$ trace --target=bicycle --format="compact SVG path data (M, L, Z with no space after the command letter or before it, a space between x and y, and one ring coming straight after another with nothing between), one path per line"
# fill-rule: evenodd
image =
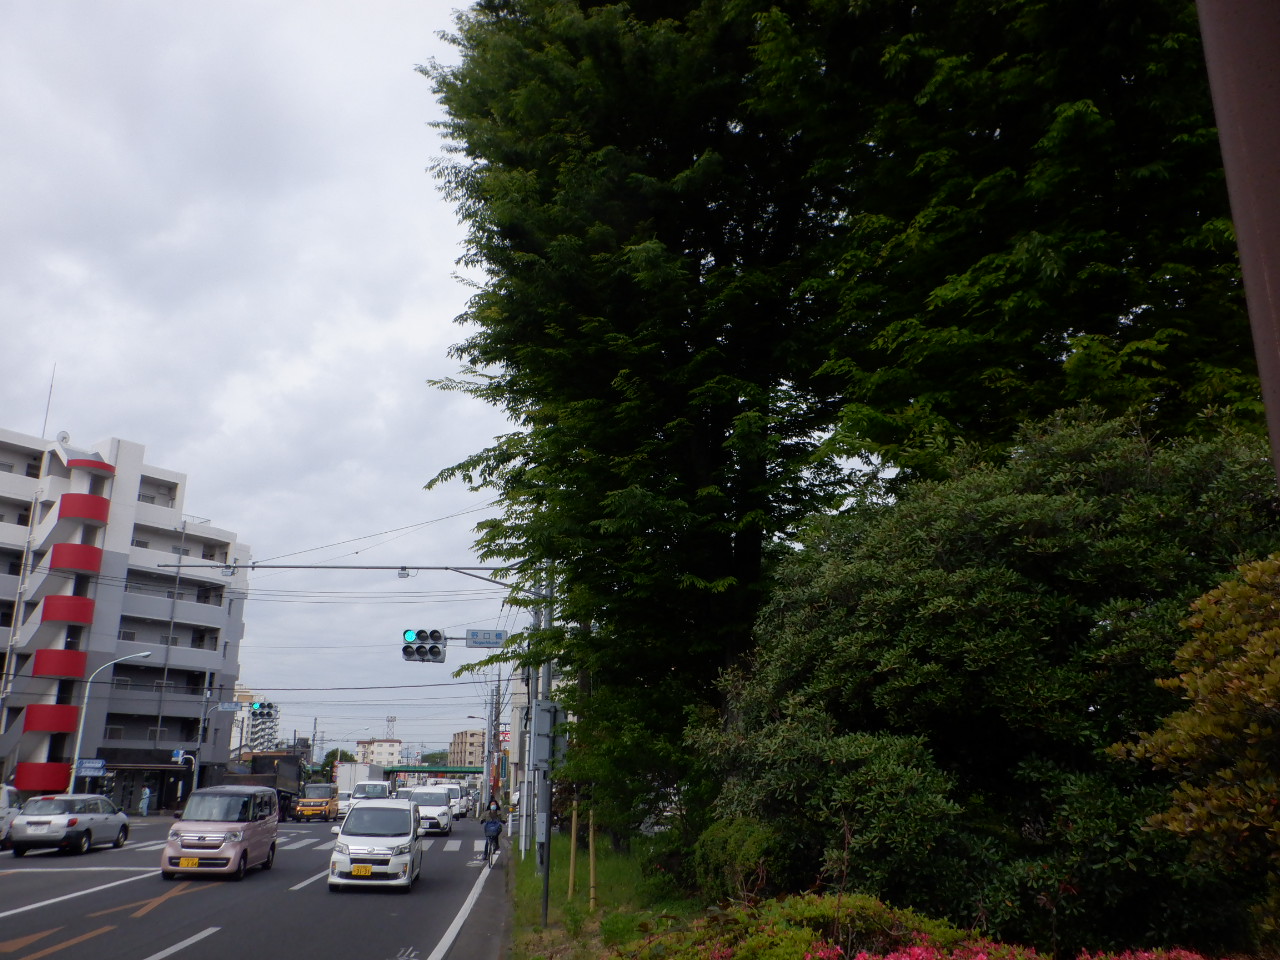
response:
M502 828L501 821L491 820L484 823L485 843L485 860L488 867L492 868L497 858L499 850L499 838Z

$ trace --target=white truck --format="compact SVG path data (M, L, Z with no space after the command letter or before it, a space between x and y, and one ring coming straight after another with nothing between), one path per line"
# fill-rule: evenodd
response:
M351 762L336 762L334 766L334 780L337 784L339 792L348 792L352 794L351 800L360 799L356 795L356 784L374 781L385 781L384 768L378 764Z

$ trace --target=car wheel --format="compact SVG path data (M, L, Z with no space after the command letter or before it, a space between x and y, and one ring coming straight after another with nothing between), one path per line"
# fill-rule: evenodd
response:
M86 854L90 849L92 842L91 833L86 830L78 838L73 849L75 854L80 855Z
M113 842L113 847L117 849L121 848L126 844L128 833L127 827L122 826Z
M267 858L263 863L261 868L265 871L272 870L276 848L274 844L272 844L268 852Z
M242 853L238 862L236 870L232 875L232 879L236 881L240 881L244 879L247 871L247 854Z
M24 847L13 845L12 852L14 857L21 857L25 855L28 850Z
M177 876L176 872L166 871L161 870L161 878L166 881L171 881L176 880Z
M330 893L341 893L341 885L333 883L328 883L328 889Z

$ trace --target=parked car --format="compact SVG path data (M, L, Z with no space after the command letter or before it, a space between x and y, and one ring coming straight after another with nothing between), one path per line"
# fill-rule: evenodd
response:
M23 856L29 849L54 848L79 854L87 853L94 844L109 844L120 848L127 842L129 831L129 817L107 797L96 794L66 794L33 797L25 803L10 825L10 841L15 858Z
M249 868L260 865L264 871L272 868L276 850L279 816L279 803L276 789L264 786L223 785L199 788L191 793L180 817L171 828L160 861L161 874L166 879L173 879L179 874L212 874L229 876L236 880L242 879Z
M336 838L331 856L328 883L330 892L340 892L344 887L378 885L398 888L407 894L420 875L423 856L421 838L425 833L414 803L398 799L365 799L352 806L341 826L332 828Z
M452 831L452 813L449 793L441 786L427 786L414 789L410 800L416 807L424 829L448 836Z

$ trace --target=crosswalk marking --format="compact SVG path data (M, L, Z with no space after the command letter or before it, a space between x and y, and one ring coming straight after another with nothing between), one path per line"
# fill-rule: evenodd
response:
M462 844L462 840L448 840L444 845L444 852L455 852L461 849Z
M296 849L314 844L321 838L313 837L307 837L286 845L278 847L279 850L291 850Z

